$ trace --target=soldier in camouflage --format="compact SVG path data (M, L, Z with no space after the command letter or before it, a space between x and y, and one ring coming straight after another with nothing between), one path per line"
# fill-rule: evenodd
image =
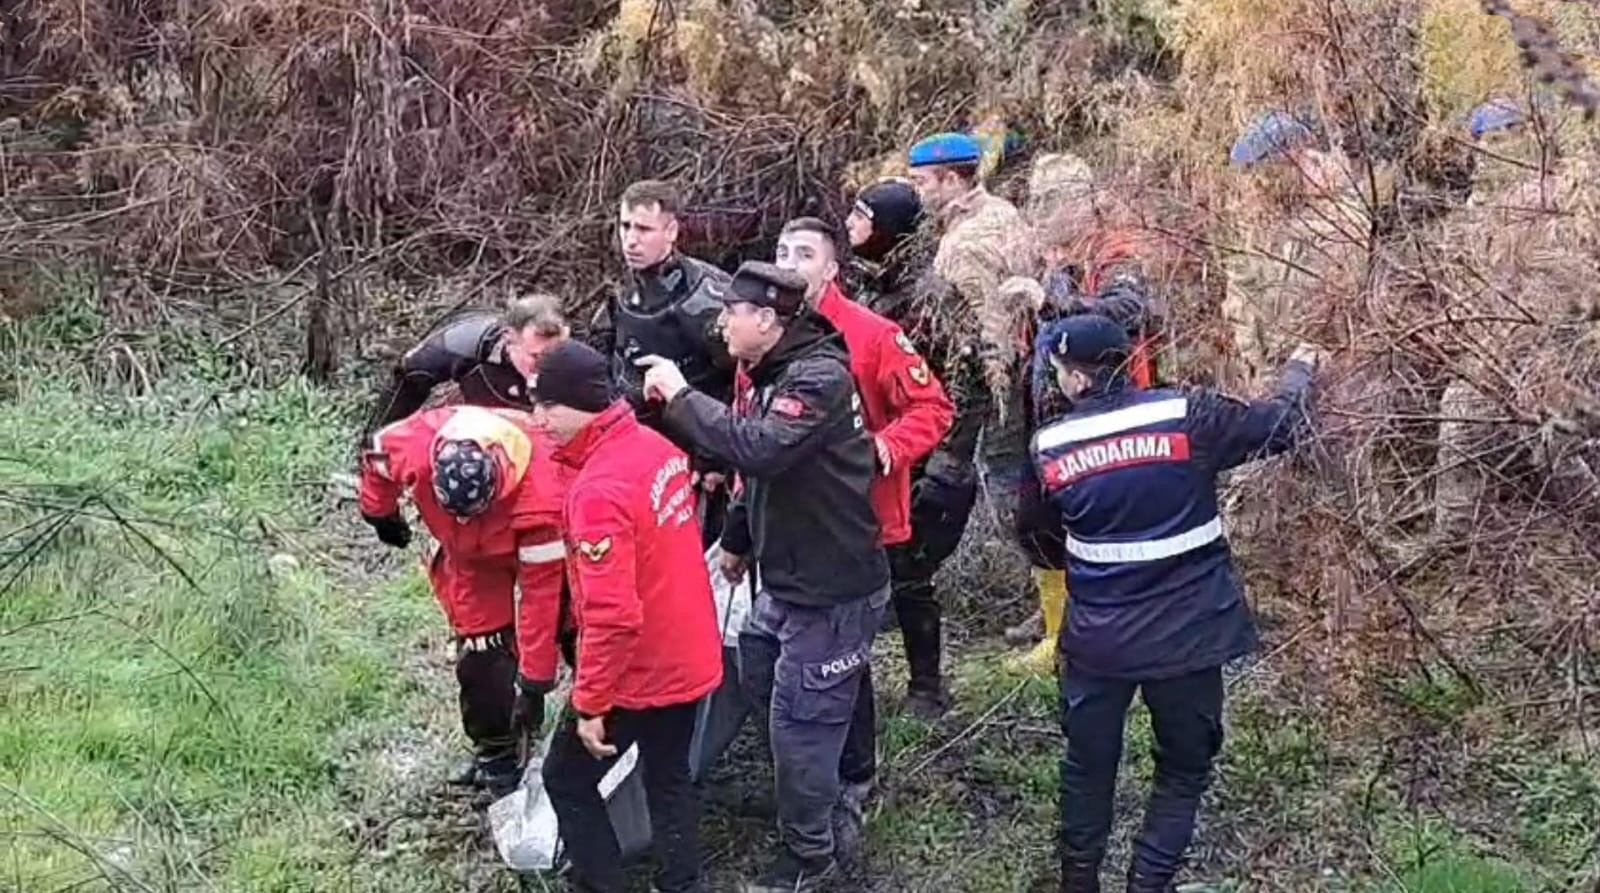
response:
M1560 443L1568 426L1555 419L1536 437L1518 437L1506 427L1507 407L1479 388L1468 376L1456 376L1449 381L1439 402L1438 450L1433 473L1435 487L1431 529L1421 537L1402 546L1400 558L1414 560L1436 550L1467 544L1492 478L1513 479L1515 468L1540 469L1540 477L1568 490L1594 485L1593 474L1581 451L1566 450ZM1559 176L1554 166L1559 155L1552 134L1561 134L1564 121L1558 114L1535 124L1522 104L1502 98L1481 105L1471 113L1466 128L1478 151L1468 206L1461 214L1493 218L1499 239L1516 239L1549 218L1542 213L1560 207L1574 177Z
M1277 367L1301 338L1298 330L1312 301L1322 290L1323 276L1352 261L1353 254L1363 251L1371 236L1372 220L1367 204L1356 190L1349 161L1340 151L1319 149L1320 139L1312 122L1280 112L1271 112L1258 119L1231 148L1230 163L1251 170L1257 186L1279 204L1278 212L1242 234L1243 246L1226 266L1227 293L1222 305L1222 315L1230 330L1243 377L1250 382Z
M931 136L913 146L908 155L909 177L925 208L934 216L941 234L933 262L933 271L953 288L962 306L962 317L976 321L978 356L989 405L979 445L983 486L1002 532L1013 529L1016 508L1027 472L1027 426L1023 395L1026 385L1026 324L1035 307L1012 300L999 286L1011 277L1032 272L1030 233L1019 211L1009 202L986 191L977 175L984 156L981 141L967 134L947 133Z

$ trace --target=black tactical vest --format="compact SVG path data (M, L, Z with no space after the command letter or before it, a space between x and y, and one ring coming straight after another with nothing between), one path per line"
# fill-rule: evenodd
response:
M616 340L611 367L613 382L635 401L642 386L643 372L633 361L642 356L656 355L675 361L690 386L725 401L731 397L731 365L717 321L724 304L721 297L731 278L721 270L703 262L679 256L658 270L634 276L634 287L618 301L611 318Z

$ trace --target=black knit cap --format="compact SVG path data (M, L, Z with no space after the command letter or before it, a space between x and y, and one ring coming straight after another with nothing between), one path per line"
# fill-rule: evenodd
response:
M747 302L758 307L771 308L783 317L793 316L804 306L807 282L798 272L780 268L770 263L748 260L739 267L722 297L724 303Z
M1050 345L1051 354L1060 361L1088 369L1095 369L1118 366L1126 362L1132 351L1132 346L1125 328L1107 317L1096 314L1080 314L1064 318L1052 324L1051 331L1054 340Z
M433 492L441 507L454 516L470 517L485 511L493 499L497 488L498 470L493 457L479 444L470 440L451 440L443 443L434 458Z
M879 261L917 232L923 220L923 206L914 188L904 181L891 179L878 182L860 192L857 199L855 208L871 221L872 231L867 241L853 249L857 255L872 261Z
M569 339L553 347L540 358L537 375L533 383L532 394L534 404L553 404L586 412L597 413L604 411L612 402L608 364L605 357L593 348L578 340Z

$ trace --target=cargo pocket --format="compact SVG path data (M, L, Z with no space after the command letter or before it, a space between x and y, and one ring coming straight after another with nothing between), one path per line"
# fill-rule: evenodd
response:
M868 664L869 655L863 648L826 661L805 664L802 669L801 688L794 705L794 716L798 721L826 724L843 724L851 719L859 682Z

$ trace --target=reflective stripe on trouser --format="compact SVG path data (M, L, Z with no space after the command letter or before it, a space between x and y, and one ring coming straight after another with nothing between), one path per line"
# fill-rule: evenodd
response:
M1093 543L1080 540L1069 535L1065 537L1065 550L1074 557L1087 562L1109 564L1156 561L1181 555L1222 538L1223 530L1220 517L1213 517L1210 521L1177 535L1160 539L1133 542Z
M1155 779L1140 835L1135 844L1132 868L1151 880L1169 880L1176 875L1193 835L1199 803L1211 780L1213 763L1221 748L1223 689L1219 667L1172 679L1142 682L1089 677L1066 666L1061 676L1062 726L1068 743L1061 771L1060 822L1062 861L1098 863L1104 856L1112 821L1117 773L1122 754L1126 714L1135 690L1140 690L1150 713L1154 733Z
M890 595L887 586L872 596L829 607L802 606L777 600L762 592L756 599L746 628L740 635L741 681L753 703L768 713L777 794L779 831L783 842L797 857L810 860L833 854L832 814L840 792L840 761L871 656L871 647Z

